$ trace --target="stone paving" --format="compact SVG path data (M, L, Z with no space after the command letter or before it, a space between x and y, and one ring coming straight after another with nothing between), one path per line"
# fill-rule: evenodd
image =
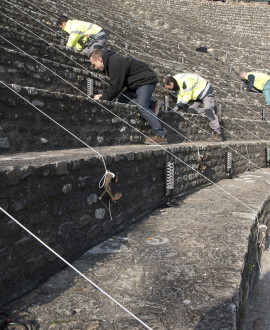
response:
M153 329L236 329L236 310L239 300L239 291L246 252L248 247L248 238L256 216L262 209L269 197L270 177L270 169L262 169L254 172L246 172L231 180L222 180L216 185L209 186L174 202L170 207L161 207L139 222L90 250L73 263L74 266ZM69 268L64 268L30 293L6 306L5 310L16 319L28 320L39 329L143 329L143 326ZM264 279L269 278L269 270L265 270Z

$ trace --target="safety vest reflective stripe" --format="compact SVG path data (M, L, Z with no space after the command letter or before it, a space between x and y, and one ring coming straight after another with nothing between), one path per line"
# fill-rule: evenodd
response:
M196 100L199 95L205 88L207 84L207 81L203 78L196 74L190 73L186 73L184 74L178 74L174 76L174 78L177 82L179 86L180 90L177 96L177 103L181 102L185 104L189 102L191 100ZM185 89L183 86L184 82L185 82L187 86Z
M67 48L72 48L76 46L77 50L82 50L83 46L87 41L87 37L90 35L95 35L101 31L102 29L103 28L95 24L81 21L73 20L74 21L69 20L66 25L65 31L69 33L70 37L67 44Z
M270 76L266 74L259 72L249 72L247 73L247 77L248 79L248 75L254 75L255 78L254 83L254 87L258 89L259 90L263 90L266 83L266 82L270 80Z
M200 79L200 76L197 76L197 80L195 82L194 86L193 86L189 88L183 89L185 93L192 91L195 87L196 88L197 85Z

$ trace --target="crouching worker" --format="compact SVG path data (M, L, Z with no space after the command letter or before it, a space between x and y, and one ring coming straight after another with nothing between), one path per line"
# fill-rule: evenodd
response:
M180 73L174 76L166 76L163 80L164 85L165 89L171 90L175 92L177 97L177 105L171 110L176 111L182 108L186 108L188 113L200 114L204 114L208 117L209 121L209 125L213 132L213 136L207 140L216 142L217 140L222 141L223 139L221 134L221 130L218 118L215 112L215 105L213 92L213 88L209 82L203 78L196 74L188 73ZM199 107L202 105L204 107Z
M264 73L258 72L242 72L241 74L241 78L246 81L248 85L247 87L247 91L250 92L253 86L257 90L263 93L265 97L265 101L267 106L270 106L270 76Z
M146 64L132 57L120 55L111 50L103 49L105 50L95 50L90 54L90 63L95 66L95 69L102 71L110 77L109 87L103 91L103 94L98 94L94 95L94 99L99 100L107 100L111 101L121 93L117 101L121 103L135 104L143 118L149 123L156 135L144 141L145 144L153 144L153 141L159 144L167 144L166 131L163 127L151 108L151 97L158 81L157 77L153 70ZM123 87L127 88L122 93Z
M58 19L57 24L61 29L65 31L70 35L66 47L67 49L72 50L76 52L80 52L85 55L89 56L91 52L95 49L102 49L107 41L107 37L106 34L101 27L95 24L87 22L76 20L69 20L67 16L62 16Z

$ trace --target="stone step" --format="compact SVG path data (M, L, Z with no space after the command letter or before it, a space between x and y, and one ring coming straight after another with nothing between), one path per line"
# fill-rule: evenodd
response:
M221 78L217 78L216 75L213 75L213 67L211 73L211 75L209 70L202 70L202 66L200 66L201 74L212 82L216 83ZM156 69L158 74L162 76L170 71L171 70L165 69L165 70L161 68L164 61L164 59L160 59L160 62L157 69L155 64L152 63L154 69ZM153 61L153 57L151 60L148 56L145 55L148 53L143 53L139 54L139 52L135 51L130 51L131 55L135 55L135 57L137 56L143 60L147 60L145 61L148 62ZM227 82L222 81L217 91L217 95L219 98L219 94L226 94L222 89ZM58 53L55 59L55 52L53 52L53 58L58 61L63 62L63 57L59 54ZM243 106L236 110L245 112L249 113L246 111L245 106ZM193 71L196 71L196 66L192 67ZM231 86L233 82L229 81L228 82L230 86ZM170 66L173 70L174 65L170 65ZM257 118L259 117L253 116L250 117L253 118ZM258 115L260 116L261 108ZM223 103L225 101L221 100L219 100ZM45 56L40 54L39 54L39 56ZM166 95L164 93L160 96ZM159 61L158 58L155 60ZM70 63L70 65L75 63L73 62L74 63ZM44 53L50 53L48 52L50 51L46 52ZM89 66L89 61L87 65ZM234 117L236 116L234 112ZM85 85L82 87L85 88ZM59 39L58 41L55 42L59 42ZM114 37L117 38L117 36ZM229 115L229 114L230 113L226 114ZM232 89L231 87L229 88Z
M86 143L92 146L104 146L108 145L142 143L144 139L143 134L147 136L154 135L149 125L141 117L135 106L106 101L95 102L89 101L86 97L47 91L29 87L23 87L14 84L7 87L1 85L0 96L3 105L1 111L0 152L2 153L49 150L56 149L80 147L82 143L54 123L37 109L39 109L62 126L77 136ZM162 124L168 130L168 138L170 143L189 141L204 141L212 134L206 116L161 111L158 116ZM224 133L227 140L265 140L270 139L270 125L268 121L255 120L251 121L246 119L242 120L237 118L231 119L224 116L221 124L224 129Z
M81 139L86 143L95 146L137 143L141 141L142 137L139 133L128 125L134 126L141 131L150 136L150 129L146 122L140 118L136 107L122 104L117 104L114 102L102 101L101 103L90 101L85 97L77 96L69 94L55 93L30 87L26 88L18 85L11 86L17 94L6 87L0 89L1 99L3 105L1 109L1 152L5 153L70 148L79 147L83 144L78 141L58 126L32 106L33 105L42 111ZM18 94L30 102L30 104L25 102Z
M8 84L16 84L27 87L34 87L40 89L45 89L52 92L57 92L69 94L83 95L80 91L63 81L63 79L67 80L73 85L87 94L87 78L91 78L90 74L87 70L76 69L73 67L62 64L60 66L58 63L36 57L32 58L21 52L1 47L1 52L0 69L3 77L2 81ZM58 76L62 77L64 79L59 78Z
M252 293L258 275L260 250L257 240L256 218L260 220L259 224L269 224L269 168L243 173L232 180L222 180L216 185L206 187L171 204L169 208L160 207L139 222L123 230L106 241L89 250L72 264L82 273L153 329L203 329L240 328L245 317L245 307ZM127 329L143 328L139 323L120 309L69 268L65 268L27 295L5 306L5 311L13 317L45 329L55 329L63 324L72 328ZM58 217L57 221L45 215L48 205L44 208L36 200L39 223L33 213L29 219L21 209L24 200L21 194L21 203L14 201L7 209L19 220L64 257L68 258L67 252L74 243L81 245L93 237L97 238L103 224L103 231L111 234L119 217L120 200L112 209L113 221L92 217L91 211L96 202L91 197L92 190L77 195L78 212L67 215L59 214L57 204L61 198L55 195L51 213ZM28 281L37 275L34 267L40 266L39 275L43 274L41 268L46 258L46 276L49 272L49 267L56 264L53 255L16 226L6 216L2 216L3 229L0 236L6 232L6 223L13 227L13 235L9 240L20 239L9 247L8 255L12 256L20 251L20 258L12 264L3 254L5 265L10 271L4 275L5 288L10 288L10 283L22 284L26 268ZM54 175L54 190L68 198L76 188L83 192L84 187L89 187L89 176L93 169L93 164L88 163L89 151L80 154L81 161L89 164L78 171L78 163L69 151L67 169L62 155L47 155L53 163L60 161L53 167L40 167L35 184L43 195L45 171L47 180ZM11 187L16 182L26 182L28 176L34 177L40 160L38 154L24 154L25 158L2 160L11 168L4 176ZM138 183L147 182L140 190L140 200L147 204L161 193L158 187L152 193L149 189L153 182L139 180L142 174L146 178L147 172L137 172ZM132 174L131 155L135 149L122 158L122 162L129 162L129 174L126 178L118 167L119 183L114 187L123 193ZM140 149L141 156L138 160L136 154L132 162L137 162L137 170L142 163L152 161L149 155L159 151ZM27 165L31 165L31 173L24 167L24 178L14 171L13 166L21 167L28 157ZM161 152L155 155L156 169L161 170ZM58 235L58 245L52 244L53 235ZM75 183L73 170L82 178ZM28 203L32 202L31 209L35 211L34 202L28 194ZM87 200L91 207L82 207L82 200ZM133 196L132 204L139 208L140 204ZM102 176L102 172L96 166L96 176ZM10 236L9 232L0 241L4 241ZM70 190L61 188L69 183ZM89 223L97 226L90 230ZM66 179L67 174L72 177L72 181ZM125 196L125 209L129 205ZM40 209L45 219L42 223ZM8 281L7 276L13 276L12 281ZM114 159L109 167L113 168ZM62 203L69 205L63 198ZM96 217L102 213L96 211ZM92 308L89 314L89 302ZM43 157L42 164L47 162ZM61 219L67 221L61 224ZM15 212L13 203L17 208Z

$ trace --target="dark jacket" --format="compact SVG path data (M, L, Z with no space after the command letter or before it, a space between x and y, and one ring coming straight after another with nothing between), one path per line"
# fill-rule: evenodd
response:
M127 56L123 56L118 54L111 50L104 49L102 52L102 58L104 66L104 71L110 78L109 88L105 89L102 95L101 100L111 100L115 98L122 90L125 87L132 90L136 90L141 86L149 84L157 83L158 81L157 77L154 71L146 64L134 58Z

